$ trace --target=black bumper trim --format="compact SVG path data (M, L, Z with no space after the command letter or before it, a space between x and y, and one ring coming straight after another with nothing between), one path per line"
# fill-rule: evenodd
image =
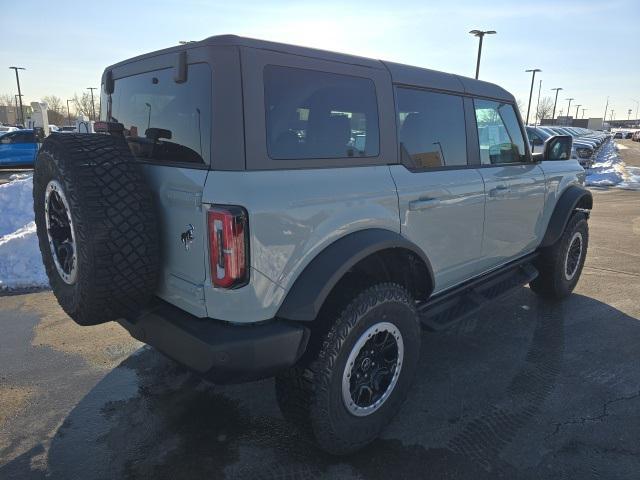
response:
M305 351L309 336L309 329L298 324L277 319L255 324L239 325L209 318L197 318L161 300L157 300L151 307L134 319L122 319L118 321L135 338L154 347L166 355L206 378L217 383L236 383L270 377L282 370L294 365Z

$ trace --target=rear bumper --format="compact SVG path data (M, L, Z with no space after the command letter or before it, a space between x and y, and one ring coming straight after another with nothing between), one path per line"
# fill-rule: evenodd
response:
M257 324L237 325L209 318L197 318L161 300L157 300L151 307L134 319L122 319L118 322L129 331L133 337L154 347L166 355L206 378L217 383L235 383L273 376L280 371L294 365L305 351L309 335L309 329L297 324L276 319Z

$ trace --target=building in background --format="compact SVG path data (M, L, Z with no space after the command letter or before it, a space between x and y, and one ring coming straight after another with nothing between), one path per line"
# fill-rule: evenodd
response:
M0 107L0 124L14 125L17 121L16 115L17 109L13 106L8 106L4 105Z

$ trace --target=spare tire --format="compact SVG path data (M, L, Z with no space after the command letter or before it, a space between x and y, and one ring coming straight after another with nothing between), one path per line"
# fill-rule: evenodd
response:
M98 134L51 134L43 143L35 161L33 184L34 211L40 250L51 287L58 301L66 313L80 325L92 325L135 315L149 300L156 288L159 271L158 223L151 191L124 138Z

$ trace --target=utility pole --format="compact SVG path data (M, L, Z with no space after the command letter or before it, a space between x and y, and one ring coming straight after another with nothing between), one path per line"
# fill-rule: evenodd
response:
M93 91L98 89L95 87L87 87L87 89L91 91L91 100L92 116L92 120L96 121L95 120L95 111L94 96Z
M606 117L608 106L609 101L609 97L608 95L607 99L604 112L603 121L606 122Z
M572 98L565 99L568 100L568 104L566 117L567 117L565 121L568 123L568 118L570 114L570 108L572 100L574 100L573 96Z
M540 80L539 83L539 88L537 100L536 113L536 120L534 124L535 127L537 127L538 117L539 108L540 98L541 88L542 80ZM541 121L542 119L540 118L539 120Z
M8 68L15 70L17 85L19 102L21 122L20 123L24 125L24 115L22 101L22 97L19 78L18 70L27 70L23 67L19 67L13 66Z
M556 124L555 120L555 116L557 101L559 91L564 89L561 87L556 87L558 88L554 88L550 89L553 91L554 89L556 92L553 110L552 116L552 120L554 125Z
M480 62L483 42L483 36L490 34L496 34L497 32L493 30L485 31L477 30L473 30L469 32L469 33L479 38L479 43L477 59L475 78L478 79L479 75Z
M67 105L68 115L68 125L71 126L70 113L69 101L70 102L74 101L72 100L67 99L66 101Z
M537 69L533 69L525 70L525 72L532 72L532 77L530 91L529 99L528 104L526 120L526 125L528 125L529 121L530 108L531 104L533 88L534 84L535 76L537 72L541 72L541 70L536 68Z
M579 119L578 118L579 107L583 106L581 104L577 104L576 106L576 110L575 119Z

